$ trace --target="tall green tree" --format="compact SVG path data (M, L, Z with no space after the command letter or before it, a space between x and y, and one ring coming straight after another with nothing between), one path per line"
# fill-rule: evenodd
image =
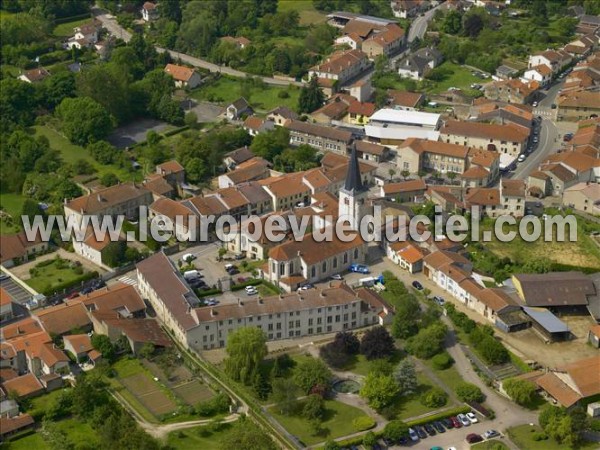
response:
M228 430L224 437L219 444L219 448L223 450L239 449L250 450L277 450L277 447L268 434L263 431L261 427L258 427L248 419L242 418L235 422L232 428Z
M225 361L225 370L234 380L249 384L254 378L255 374L258 370L260 365L267 353L266 337L264 333L261 329L254 327L244 327L237 330L228 336L226 350L228 357Z
M307 85L303 86L300 93L298 103L298 111L301 113L310 113L321 107L323 105L325 98L323 91L318 85L318 81L316 76L313 76Z
M307 393L315 386L319 385L330 386L333 376L332 372L329 369L320 359L314 358L307 358L296 365L293 370L293 380L303 391Z
M112 129L114 124L114 119L101 104L88 97L80 97L76 98L65 98L56 109L56 116L61 120L62 130L71 142L80 145L84 145L101 139L107 136Z
M400 392L400 388L394 378L389 375L383 375L372 372L368 374L360 391L360 395L367 400L368 404L376 410L380 410L389 405L390 405L395 398Z

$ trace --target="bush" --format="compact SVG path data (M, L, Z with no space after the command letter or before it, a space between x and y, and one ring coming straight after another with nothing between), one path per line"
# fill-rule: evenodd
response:
M224 393L220 393L211 399L198 404L195 409L197 413L202 416L210 416L221 413L225 413L229 411L230 400L228 396Z
M444 406L447 402L448 396L445 391L437 387L433 387L432 389L425 393L420 397L420 402L425 406L432 408L436 408Z
M283 90L278 93L278 98L285 99L289 98L290 96L288 92L284 90Z
M532 440L535 441L541 441L546 440L548 439L548 435L546 433L542 432L535 432L532 436Z
M368 430L374 427L375 427L376 423L375 420L368 416L361 416L356 418L355 418L352 423L354 428L357 432Z
M433 367L438 370L443 370L451 367L454 362L453 358L446 352L444 352L434 356L431 360Z
M465 382L463 382L456 386L455 391L460 400L467 402L481 402L484 400L484 396L482 392L479 387L473 384Z

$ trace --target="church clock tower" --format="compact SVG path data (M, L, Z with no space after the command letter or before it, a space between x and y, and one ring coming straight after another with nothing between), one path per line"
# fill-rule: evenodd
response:
M348 170L344 186L339 190L339 203L338 210L340 219L349 222L352 229L358 231L360 226L360 222L362 218L367 212L367 207L366 203L368 194L368 189L363 185L361 177L359 164L355 148L353 147L348 168Z

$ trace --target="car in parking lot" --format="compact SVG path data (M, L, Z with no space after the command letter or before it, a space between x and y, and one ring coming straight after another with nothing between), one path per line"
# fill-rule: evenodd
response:
M65 298L69 299L73 299L78 297L81 295L77 292L73 292L75 293L72 293L68 296Z
M457 418L463 426L469 426L471 425L471 421L467 418L467 416L463 414L459 414L458 416L457 414Z
M420 439L424 439L428 436L423 426L416 426L415 429Z
M563 141L567 142L571 140L573 137L574 136L573 133L566 133L563 138Z
M358 264L353 264L349 267L349 271L351 272L367 274L369 273L369 269L366 265Z
M80 292L81 295L86 295L92 292L93 290L94 289L90 286L83 288Z
M432 424L435 429L438 433L444 433L446 430L442 424L438 421L434 421Z
M332 280L336 280L339 281L343 280L343 279L342 275L338 274L335 274L330 277Z
M483 441L483 439L481 435L475 433L471 433L466 436L466 442L470 444L481 442Z
M449 418L447 418L440 420L447 429L451 429L454 428L454 425L451 419Z
M473 412L469 412L465 414L467 418L472 424L478 423L478 420L476 416Z
M416 289L420 291L424 289L421 283L415 280L415 281L412 282L412 286Z
M419 440L419 436L417 432L412 428L409 428L408 431L409 437L411 441L415 442Z
M443 306L445 304L445 300L440 296L434 296L433 299L438 305Z
M484 438L487 439L500 436L500 434L498 431L491 429L489 430L487 430L483 435Z
M518 157L517 161L520 163L525 161L527 157L527 155L525 154L520 154Z
M426 431L429 436L435 436L437 433L433 426L430 424L425 424L424 427Z
M455 428L460 428L463 426L461 421L455 416L451 417L450 416L450 421L451 420L454 427Z
M296 290L300 291L303 290L307 290L315 288L313 287L315 286L309 283L307 283L302 285Z

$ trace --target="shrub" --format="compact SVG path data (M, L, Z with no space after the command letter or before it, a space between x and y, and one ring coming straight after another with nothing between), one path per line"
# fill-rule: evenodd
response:
M451 367L454 362L453 358L446 352L444 352L434 356L431 360L433 367L438 370L443 370Z
M460 400L467 402L481 402L484 400L484 396L482 392L479 387L473 384L465 382L461 382L455 389L456 393Z
M285 99L290 97L289 93L287 91L283 90L278 93L278 98Z
M356 418L355 418L352 423L354 428L357 432L368 430L374 427L375 427L376 423L375 420L368 416L361 416Z
M437 387L433 387L432 389L425 393L420 397L420 402L425 406L432 408L437 408L443 406L447 403L448 396L445 391Z
M220 393L211 399L200 403L195 408L198 415L204 416L209 416L221 413L227 412L229 408L230 400L228 396L224 393Z
M548 435L546 433L542 432L535 432L532 436L532 440L535 441L541 441L546 440L548 439Z

